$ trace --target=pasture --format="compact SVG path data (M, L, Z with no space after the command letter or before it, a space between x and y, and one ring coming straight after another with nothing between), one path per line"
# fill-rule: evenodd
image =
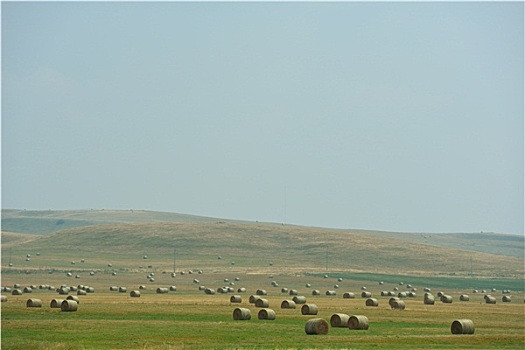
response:
M482 292L452 288L431 289L434 295L440 291L452 296L455 301L451 304L441 303L437 297L435 305L423 305L423 285L413 284L408 278L403 284L373 281L339 280L339 272L325 275L282 274L270 275L237 271L207 273L203 271L173 276L168 273L155 274L155 282L148 281L143 273L98 273L94 276L84 275L80 278L68 277L62 273L2 274L2 286L11 286L18 282L22 287L34 284L74 285L84 284L94 287L95 292L80 297L78 312L64 312L48 307L53 298L65 298L54 291L38 289L19 296L7 294L8 301L2 304L2 349L277 349L425 349L522 349L525 341L524 334L525 310L522 292L512 293L512 303L501 303L502 290L491 291L492 285L487 285L487 292L497 297L497 304L485 304ZM368 316L370 324L369 330L351 330L347 328L330 328L327 335L306 335L304 327L307 320L318 316L329 322L334 313ZM316 304L320 310L317 316L302 315L300 305L295 309L280 309L281 301L293 297L281 291L283 287L297 290L299 295L306 295L307 302ZM257 316L260 309L249 303L249 296L255 294L258 289L266 289L269 307L276 312L276 320L259 320ZM405 299L406 310L391 310L386 296L381 296L381 291L394 291L396 287L400 291L417 289L415 297ZM475 333L471 335L453 335L449 329L454 319L466 319L474 321ZM236 307L250 308L252 316L250 320L234 321L232 315ZM367 307L360 294L363 287L379 300L379 307ZM206 295L198 286L214 288L229 286L234 289L233 293ZM27 298L40 298L43 302L43 308L26 308ZM164 294L156 294L158 286L176 286L177 290ZM131 298L129 292L144 284L140 298ZM109 291L110 286L127 286L127 292ZM232 294L241 295L242 303L229 303ZM355 299L343 299L343 292L355 292ZM469 294L470 302L459 302L459 294ZM336 296L325 296L326 290L336 290ZM312 296L313 289L319 290L322 295ZM247 289L245 293L236 293L241 286ZM272 282L279 284L273 288Z
M464 234L438 235L411 234L350 230L335 230L266 223L249 223L153 212L73 211L50 212L3 211L9 232L2 231L2 294L8 301L1 303L1 349L41 350L54 349L405 349L521 349L525 347L524 245L522 236L477 233L474 240ZM305 325L309 319L319 317L330 323L331 316L337 313L366 316L370 322L367 330L329 327L328 334L306 335ZM69 295L79 297L78 310L70 313L49 306L52 299L66 299L55 290L61 286L92 288L95 292L82 295L70 290ZM288 292L293 289L318 309L318 315L302 315L300 303L295 309L281 309L282 301L294 298ZM258 320L258 307L248 301L260 289L266 289L269 306L275 313L275 320ZM451 334L451 323L458 319L471 319L475 328L474 334ZM404 297L405 309L392 311L386 293L414 292L413 297ZM251 320L233 320L233 312L237 306L251 310ZM424 288L430 288L436 299L434 306L423 304ZM366 298L360 297L365 288L378 302L378 306L366 306ZM21 295L11 295L15 283L22 289L33 285L32 290ZM42 307L25 307L29 298L42 300ZM453 303L441 303L437 292L452 296ZM496 298L496 304L485 304L484 294L490 294ZM232 295L241 295L241 303L229 302ZM215 289L215 295L204 294L204 288ZM345 292L353 292L356 298L342 298ZM140 290L140 297L130 297L132 290ZM157 288L169 288L167 293L157 294ZM469 301L460 301L461 294L469 294ZM231 292L219 293L221 287L231 288ZM511 297L511 302L502 302L503 295ZM126 287L126 292L119 292L118 287ZM330 290L336 295L325 295Z

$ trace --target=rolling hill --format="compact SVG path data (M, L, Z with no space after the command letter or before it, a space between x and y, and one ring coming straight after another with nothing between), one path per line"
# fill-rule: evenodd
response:
M306 272L339 271L382 274L438 276L523 279L524 270L523 261L524 241L522 236L498 234L432 234L397 233L356 230L339 230L264 223L253 223L176 214L139 211L26 211L2 210L2 265L6 267L8 258L17 267L43 269L71 269L70 262L84 258L93 262L92 268L104 269L108 261L117 261L122 270L137 269L144 264L143 257L148 256L147 264L153 264L160 269L169 270L174 262L174 251L179 266L213 269L218 271L236 268L248 271L269 271ZM26 254L39 252L38 259L33 255L31 262L24 261Z

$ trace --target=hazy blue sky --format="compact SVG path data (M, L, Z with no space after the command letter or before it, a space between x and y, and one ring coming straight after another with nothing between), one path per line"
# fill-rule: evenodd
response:
M48 3L2 2L2 208L40 209L138 209L184 213L225 218L279 222L327 227L436 232L490 232L524 233L524 3L499 3L414 2L410 3L103 3Z

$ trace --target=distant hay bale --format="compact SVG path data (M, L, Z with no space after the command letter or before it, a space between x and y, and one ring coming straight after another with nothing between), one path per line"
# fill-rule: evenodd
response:
M62 301L63 303L63 299L52 299L50 303L50 308L60 308L61 306Z
M169 290L172 291L176 291L177 290L176 286L173 286L173 285L169 287Z
M77 295L85 295L88 293L84 290L80 290L80 288L77 292Z
M250 320L251 318L251 313L249 309L245 308L235 308L233 312L233 319L236 320Z
M451 333L454 334L474 334L475 330L474 324L473 324L472 320L468 319L460 319L458 320L454 320L451 325Z
M311 284L310 283L306 283L305 286L306 288L310 288L311 286Z
M391 308L393 304L393 303L397 301L400 301L401 299L397 297L391 297L389 300L389 304Z
M85 290L87 293L94 293L95 291L96 290L92 287L86 287Z
M326 296L336 296L336 291L332 290L327 290L325 293Z
M24 287L23 289L23 293L32 293L32 288L30 287Z
M452 303L453 301L453 300L452 296L448 295L442 294L440 298L441 302L444 303Z
M64 300L61 304L61 311L69 312L73 312L78 310L78 303L74 300Z
M435 299L434 295L433 295L429 293L425 293L424 298L424 304L427 305L434 305L435 303Z
M406 294L408 295L407 296L410 298L414 298L418 295L414 292L410 292Z
M371 292L365 291L364 290L361 294L361 297L364 298L370 298L372 296Z
M267 295L267 291L263 289L259 289L256 291L256 295L262 296Z
M295 309L296 307L296 305L294 301L290 300L283 300L281 303L281 308L284 309Z
M397 296L399 297L397 298L405 298L407 297L407 293L405 292L399 292Z
M127 288L125 287L119 287L119 293L125 293L127 292Z
M304 296L294 296L292 300L297 304L305 304L306 302L306 297Z
M343 327L347 329L350 316L346 314L342 313L336 313L332 315L330 319L330 323L331 327Z
M205 291L204 289L205 294L210 295L214 295L216 293L215 289L209 288L205 288Z
M384 282L383 281L379 281L379 285L384 285Z
M381 291L380 295L383 296L388 296L388 292L386 291Z
M378 300L374 298L368 298L365 303L366 306L373 306L375 307L379 305Z
M353 315L349 318L348 325L349 329L358 330L368 330L369 328L369 322L367 317L363 315Z
M13 289L11 293L13 295L22 295L23 293L21 289Z
M39 308L42 307L42 300L40 299L28 299L26 303L26 307L30 308L37 307Z
M263 298L260 298L256 300L254 305L256 306L254 307L265 308L269 307L269 302L268 300Z
M169 289L164 287L159 287L156 289L156 293L159 294L165 294L169 292Z
M71 295L67 297L66 300L72 300L78 303L78 304L80 303L80 299L76 296Z
M470 299L468 295L464 294L462 294L461 296L460 294L459 300L462 301L469 301Z
M239 293L246 293L246 288L242 287L240 288L238 288L237 291Z
M258 319L261 320L275 320L276 316L276 314L274 310L266 308L262 308L258 313Z
M351 292L346 292L343 294L343 298L346 299L353 299L355 298L355 294Z
M502 298L502 302L511 302L511 296L508 295L504 295Z
M487 296L487 298L485 298L486 303L489 304L496 304L496 298L493 296Z
M1 302L7 302L7 296L5 295L1 295L0 298Z
M242 301L242 299L240 295L232 295L230 298L230 303L241 303Z
M367 287L366 286L362 286L361 289L361 290L366 291L367 289Z
M261 298L260 296L256 295L251 295L249 298L249 303L254 304L256 301L257 300Z
M445 294L441 291L438 291L436 294L438 298L441 298L442 294L443 295Z
M291 296L296 295L298 295L298 291L295 289L290 289L289 291L289 295Z
M130 297L140 297L141 295L140 291L138 290L132 290L130 293Z
M13 286L14 289L20 289L21 287L22 286L18 283L15 283Z
M424 290L426 292L431 292L431 288L425 287Z
M145 285L141 285L140 284L139 289L143 290L147 288L146 287Z
M323 334L328 334L329 328L328 322L325 320L321 318L315 318L307 321L305 325L305 333L309 335Z
M391 309L394 310L404 310L405 308L405 302L401 300L397 301L394 301L391 305Z
M302 305L301 310L302 315L317 315L318 311L318 308L316 304L309 304L307 303Z
M313 296L317 296L321 294L321 292L319 290L315 289L316 290L312 290L312 294Z
M288 288L283 287L282 289L281 287L281 293L288 293Z

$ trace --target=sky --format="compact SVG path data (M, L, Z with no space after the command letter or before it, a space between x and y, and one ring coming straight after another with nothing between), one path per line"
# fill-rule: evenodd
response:
M165 211L223 218L336 228L415 232L481 232L524 234L524 2L293 2L283 3L271 2L1 2L2 55L1 208L52 210L75 209L108 209Z

